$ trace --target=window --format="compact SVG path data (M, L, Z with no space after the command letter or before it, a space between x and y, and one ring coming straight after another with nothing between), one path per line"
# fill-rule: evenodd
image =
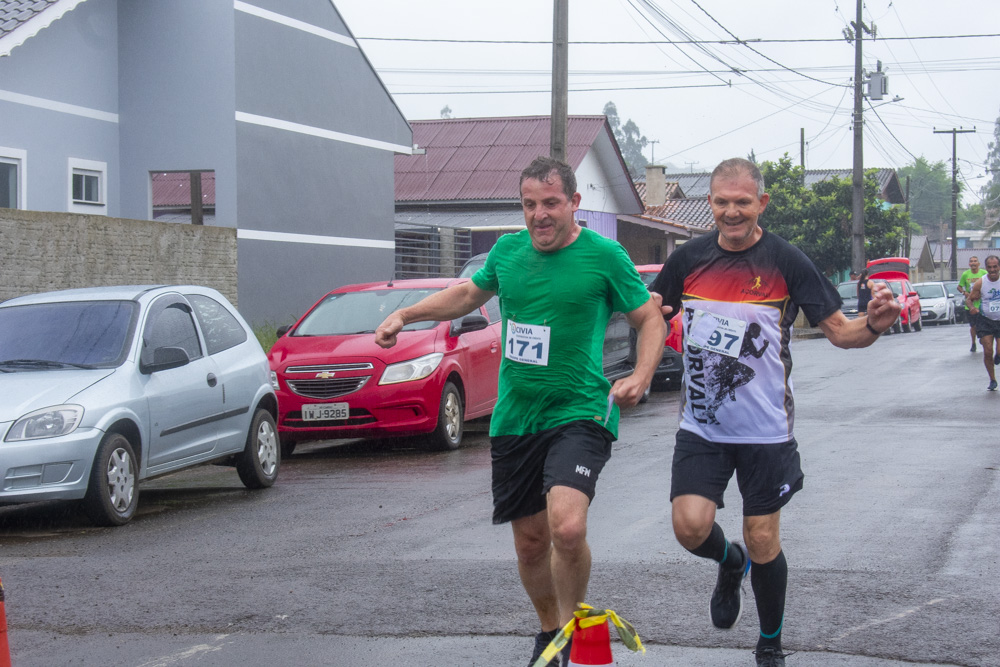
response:
M107 163L89 160L70 158L68 162L69 166L69 212L102 215L107 213Z
M152 204L152 219L164 222L175 222L201 225L214 223L215 211L215 170L193 170L191 171L163 171L150 173Z
M25 180L24 173L26 158L26 152L18 149L0 147L0 208L24 209L26 205L25 200Z
M183 349L192 361L203 356L191 313L191 308L177 297L165 296L152 305L144 328L140 361L144 366L153 362L154 352L159 347L178 347Z
M207 296L195 294L185 295L193 306L195 314L201 326L206 342L208 354L212 355L238 345L246 341L248 337L244 328L230 312L222 304Z

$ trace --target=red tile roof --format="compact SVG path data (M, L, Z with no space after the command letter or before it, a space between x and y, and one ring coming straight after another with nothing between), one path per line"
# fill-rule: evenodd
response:
M395 201L516 201L519 197L520 172L536 157L550 154L550 116L511 117L410 121L414 144L426 151L423 155L395 155ZM602 131L612 134L604 115L598 116L569 116L567 137L567 162L576 170Z

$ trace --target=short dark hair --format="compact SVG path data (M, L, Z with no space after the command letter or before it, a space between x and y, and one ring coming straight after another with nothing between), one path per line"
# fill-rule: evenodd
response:
M751 161L743 158L731 158L721 162L713 171L710 178L709 188L711 193L711 188L716 178L725 177L734 177L740 175L746 175L750 176L757 186L757 194L758 198L764 194L765 190L765 184L763 176L757 165Z
M999 262L1000 262L1000 258L996 255L988 255L985 259L984 264L986 263L991 259L995 259Z
M576 178L569 164L551 157L539 156L527 167L521 172L518 192L525 179L533 179L545 182L549 182L553 173L560 177L567 199L572 199L577 190Z

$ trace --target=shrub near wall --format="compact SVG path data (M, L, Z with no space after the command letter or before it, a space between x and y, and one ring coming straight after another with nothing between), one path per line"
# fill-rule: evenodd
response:
M200 284L217 289L237 305L237 247L236 230L231 228L113 218L102 216L0 209L0 301L22 295L61 289L124 284Z

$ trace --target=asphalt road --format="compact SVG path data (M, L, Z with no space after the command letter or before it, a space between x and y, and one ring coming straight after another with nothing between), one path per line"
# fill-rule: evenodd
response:
M276 487L263 492L246 491L231 468L204 466L144 484L137 517L123 528L95 529L71 505L51 504L0 508L0 569L14 666L89 665L479 665L524 667L537 623L518 581L509 528L490 525L488 438L480 431L457 452L427 453L386 443L304 445L285 463ZM791 572L784 635L789 666L1000 665L1000 458L997 423L1000 394L989 392L981 355L970 354L967 327L960 325L886 337L867 350L839 351L823 339L793 341L796 426L806 477L804 489L783 512L783 541ZM648 651L636 656L615 641L615 658L620 665L750 666L757 632L752 602L738 627L728 632L711 628L707 609L715 568L679 548L670 532L667 496L678 393L666 391L627 413L613 457L601 477L589 522L594 564L588 603L613 609L635 625ZM740 500L734 484L717 519L732 538L740 531Z

